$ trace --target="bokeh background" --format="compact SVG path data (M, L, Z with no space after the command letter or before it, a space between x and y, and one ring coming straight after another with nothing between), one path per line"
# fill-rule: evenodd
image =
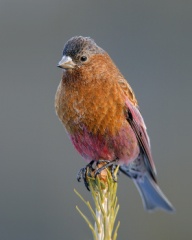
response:
M143 210L141 200L133 183L122 174L119 178L118 196L120 205L120 210L118 218L121 222L118 239L125 240L153 240L180 240L191 239L192 235L192 184L191 180L192 158L192 132L191 128L192 112L192 10L192 2L185 0L128 0L124 1L56 0L0 0L0 240L39 240L92 239L92 235L86 224L76 211L76 204L86 213L88 212L73 191L75 187L86 199L91 200L90 194L81 183L76 183L76 172L86 164L73 148L61 124L55 115L54 106L54 96L61 77L61 70L55 67L60 59L64 43L71 37L77 35L90 36L109 53L133 88L140 103L140 108L145 120L151 140L154 159L157 167L159 184L177 210L175 214L168 214L161 212L150 214Z

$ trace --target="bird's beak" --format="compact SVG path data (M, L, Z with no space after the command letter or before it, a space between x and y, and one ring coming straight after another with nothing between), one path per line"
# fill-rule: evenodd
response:
M64 55L61 60L58 64L57 67L64 69L70 69L75 67L76 65L72 60L72 58L68 56L66 56Z

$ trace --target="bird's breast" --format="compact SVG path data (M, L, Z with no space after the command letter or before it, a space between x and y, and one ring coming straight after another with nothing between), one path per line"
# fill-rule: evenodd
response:
M114 83L109 84L104 81L100 83L78 84L74 83L73 85L66 86L62 81L59 86L56 95L55 105L57 114L67 130L72 141L75 147L82 156L89 161L93 159L95 160L102 159L108 160L121 159L121 161L128 162L134 160L137 156L139 151L137 141L134 133L125 117L125 97L118 84Z
M57 114L69 133L73 133L79 131L83 128L85 128L93 134L105 134L107 131L111 134L115 134L121 127L125 119L124 112L125 99L118 85L105 83L105 82L97 84L97 83L82 84L78 85L73 83L73 86L66 86L62 81L58 88L56 95L55 105Z

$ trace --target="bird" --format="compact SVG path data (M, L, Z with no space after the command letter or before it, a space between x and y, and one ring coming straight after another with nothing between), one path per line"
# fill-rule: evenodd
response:
M91 37L76 36L69 39L64 46L62 57L57 66L62 69L62 77L55 96L55 105L56 113L64 126L72 143L76 149L88 164L88 166L103 159L106 163L105 167L113 165L118 165L121 172L133 180L140 194L143 203L144 209L148 211L161 210L169 212L174 212L174 208L159 187L157 183L157 176L155 165L152 157L150 141L147 132L145 123L139 109L138 102L131 87L111 58L105 50L98 46ZM83 174L86 174L86 168L83 168Z

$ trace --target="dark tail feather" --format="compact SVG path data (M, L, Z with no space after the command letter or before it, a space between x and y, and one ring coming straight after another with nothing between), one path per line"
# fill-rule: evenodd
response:
M151 211L152 211L159 208L166 211L173 212L174 210L174 208L158 186L153 180L150 176L146 175L145 174L142 178L134 179L133 180L138 189L140 194L142 198L143 203L146 210Z

